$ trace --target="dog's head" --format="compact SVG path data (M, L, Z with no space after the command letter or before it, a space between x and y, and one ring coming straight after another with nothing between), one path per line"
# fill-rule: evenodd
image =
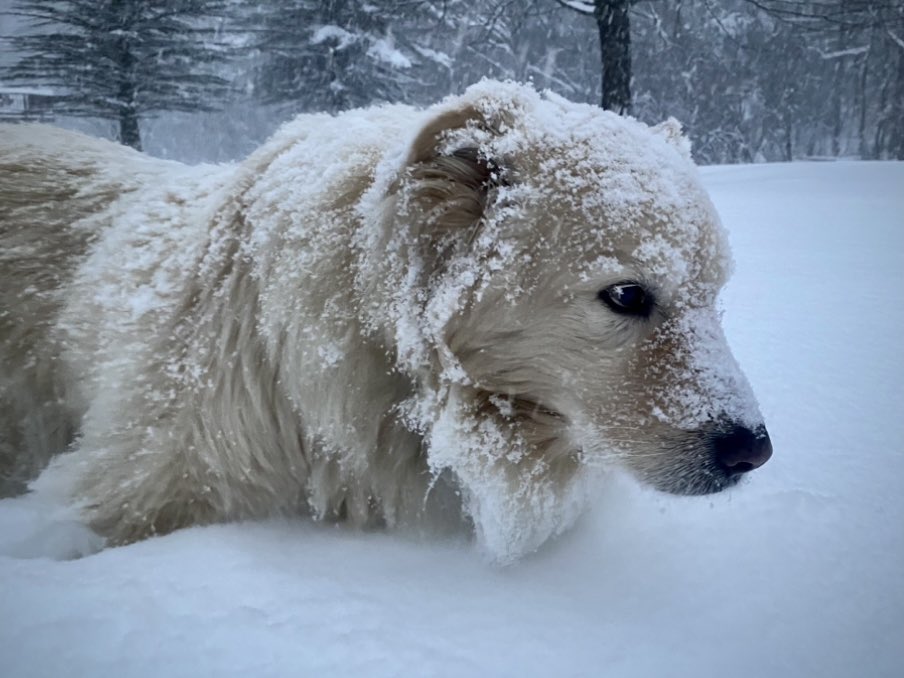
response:
M383 243L370 243L380 257L396 256L408 262L403 278L386 275L386 296L393 297L399 360L414 370L432 360L440 364L443 377L470 389L478 416L494 419L544 464L600 465L615 461L658 489L683 495L723 490L770 458L771 445L751 390L730 352L720 326L717 296L732 267L725 236L713 207L702 187L676 122L653 128L586 105L577 105L517 87L482 85L445 107L418 136L404 170L390 187L394 229Z

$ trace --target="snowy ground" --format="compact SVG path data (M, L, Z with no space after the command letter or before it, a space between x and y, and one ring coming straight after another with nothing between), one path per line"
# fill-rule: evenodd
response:
M733 238L738 270L724 296L727 334L761 401L775 446L775 457L742 488L716 497L681 499L644 491L625 479L612 479L594 512L569 535L518 565L502 570L487 566L466 544L422 543L396 535L354 533L296 522L234 525L194 529L73 561L23 557L39 552L64 552L79 533L64 525L40 532L41 512L26 499L0 501L0 581L0 673L6 678L33 676L243 676L540 676L899 677L904 675L904 406L904 164L837 163L707 168L704 176Z

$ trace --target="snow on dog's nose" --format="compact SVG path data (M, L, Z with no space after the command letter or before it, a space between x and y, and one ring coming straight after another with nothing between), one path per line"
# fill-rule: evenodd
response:
M739 427L752 431L763 429L763 419L751 387L730 350L720 324L718 314L712 309L701 308L688 310L667 322L656 332L646 348L648 364L642 376L650 391L656 417L664 423L689 431L703 429L714 424L728 423L728 428Z
M750 385L733 356L720 326L718 313L712 308L703 307L679 310L657 328L638 353L631 369L650 408L646 426L653 435L645 454L623 454L624 463L642 479L663 491L689 495L717 492L737 484L743 476L766 463L772 454L772 445Z

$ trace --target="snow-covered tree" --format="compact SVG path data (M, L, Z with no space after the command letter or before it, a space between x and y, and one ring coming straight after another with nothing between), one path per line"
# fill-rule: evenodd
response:
M0 63L17 49L27 52L14 83L0 71L4 84L49 85L68 95L61 111L125 119L123 139L129 140L136 118L156 110L209 108L216 105L224 83L214 78L227 72L220 42L241 44L245 59L228 64L230 81L242 83L243 106L258 109L274 125L291 111L333 111L385 101L427 104L485 77L529 81L574 100L597 104L654 123L673 115L683 122L700 162L743 162L825 156L904 159L904 0L470 0L158 0L154 2L133 0L19 1L43 23L29 35L20 35ZM104 26L101 39L86 38L115 10L138 12L146 27L163 20L180 23L179 30L142 31ZM128 73L145 70L130 91ZM124 67L127 53L133 53L133 67ZM223 28L218 37L210 31L215 24ZM261 137L271 128L250 130Z
M248 38L248 46L257 55L252 88L264 102L291 102L297 109L336 111L379 101L415 101L429 79L421 79L424 69L432 66L431 51L425 45L440 18L429 3L410 0L289 0L267 3L252 0L246 4L241 26Z
M632 0L557 0L560 4L583 14L593 16L599 37L602 80L602 97L601 104L604 109L626 114L630 112L632 100L631 91L632 68L630 10Z
M842 152L846 127L850 135L851 122L856 121L854 134L858 141L857 155L868 158L892 157L904 158L904 0L743 0L749 5L780 22L802 43L818 55L821 62L808 74L821 81L817 92L805 101L799 112L804 115L816 108L828 111L832 155ZM826 89L832 94L825 98Z
M883 27L900 27L904 19L901 0L744 0L749 4L784 21L818 30L830 27L842 27L852 29L859 29L878 26Z
M50 87L55 94L55 109L62 114L108 119L118 122L120 141L135 148L141 148L140 119L162 111L214 110L228 91L227 82L211 68L228 56L228 49L217 42L214 28L227 6L216 0L32 0L17 2L14 11L29 21L30 30L11 39L13 46L23 56L0 75L7 83Z

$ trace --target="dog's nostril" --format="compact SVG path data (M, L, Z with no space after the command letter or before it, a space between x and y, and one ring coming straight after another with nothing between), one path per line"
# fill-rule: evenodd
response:
M762 427L754 431L745 427L735 426L727 432L719 435L713 441L716 459L725 470L732 474L743 474L758 468L767 462L772 454L772 445L766 429Z

